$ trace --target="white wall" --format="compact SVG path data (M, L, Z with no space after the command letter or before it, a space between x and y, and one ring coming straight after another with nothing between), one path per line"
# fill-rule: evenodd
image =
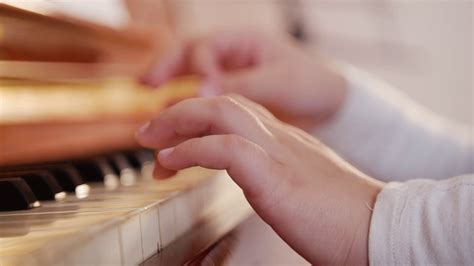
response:
M306 17L310 23L313 35L323 49L334 56L361 66L385 79L414 98L414 99L440 114L462 122L473 124L473 60L473 28L474 0L420 0L404 1L398 0L376 1L324 1L306 0Z

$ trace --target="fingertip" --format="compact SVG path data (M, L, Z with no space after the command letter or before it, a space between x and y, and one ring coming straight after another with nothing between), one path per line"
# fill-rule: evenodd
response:
M177 171L173 170L167 169L163 167L158 163L156 163L153 172L153 178L157 180L161 180L166 179L175 175Z
M166 167L172 165L172 160L170 160L170 158L172 155L175 149L174 147L170 147L172 148L167 148L162 150L158 153L157 158L160 163L161 164Z
M176 149L173 147L169 147L171 148L168 148L161 150L158 154L159 159L161 160L165 160L169 158L174 151Z
M157 66L147 73L139 78L139 82L144 85L154 88L158 87L166 78L166 72L163 67L164 66Z

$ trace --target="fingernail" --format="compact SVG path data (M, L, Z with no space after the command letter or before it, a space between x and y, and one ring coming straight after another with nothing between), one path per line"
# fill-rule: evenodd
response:
M148 122L140 127L137 132L137 135L140 135L147 131L151 124L149 120Z
M169 148L162 150L159 152L159 156L162 158L166 158L167 157L173 152L175 148L174 147L170 147L172 148Z
M200 96L205 97L217 96L219 93L219 89L218 91L217 87L212 84L208 82L207 82L202 85L200 90L199 93Z

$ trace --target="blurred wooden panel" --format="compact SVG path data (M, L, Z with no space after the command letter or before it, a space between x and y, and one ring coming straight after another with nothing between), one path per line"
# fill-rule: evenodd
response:
M196 89L199 84L195 77L171 82L162 86L158 90L146 89L131 81L118 80L99 83L45 83L26 81L4 81L0 91L0 165L22 164L52 160L60 160L138 146L134 139L134 133L140 125L168 105L181 99L196 96Z
M48 122L63 122L98 120L117 117L134 117L152 114L162 109L172 102L185 98L195 96L200 82L195 77L184 77L167 83L156 89L146 87L130 79L106 79L98 81L82 82L46 82L14 80L0 80L0 125Z
M57 123L51 123L7 125L0 125L0 166L8 165L32 163L53 160L61 160L68 159L111 151L125 149L138 146L134 140L134 132L143 121L143 119L111 119L77 123L69 123L65 122Z
M4 4L0 4L0 59L57 62L87 62L132 63L147 67L154 60L160 52L160 47L168 41L166 26L155 25L154 36L160 37L150 38L148 32L135 29L123 29L119 30L78 20L73 18L48 16L12 7Z
M115 77L139 77L143 72L144 66L135 62L113 63L91 63L69 62L51 62L29 61L7 60L0 60L0 78L19 79L33 81L50 81L54 82L63 81L94 81L104 79L109 79ZM0 85L4 84L6 80L0 80Z

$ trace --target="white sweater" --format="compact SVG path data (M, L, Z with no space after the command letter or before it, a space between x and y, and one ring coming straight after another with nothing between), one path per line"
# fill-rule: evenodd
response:
M425 110L402 94L363 72L351 67L346 67L346 76L350 88L346 102L340 112L322 128L317 130L316 135L348 161L367 174L378 179L389 182L377 197L372 218L369 239L369 262L374 265L401 265L426 264L449 265L474 265L474 138L472 126L464 127L442 119Z

